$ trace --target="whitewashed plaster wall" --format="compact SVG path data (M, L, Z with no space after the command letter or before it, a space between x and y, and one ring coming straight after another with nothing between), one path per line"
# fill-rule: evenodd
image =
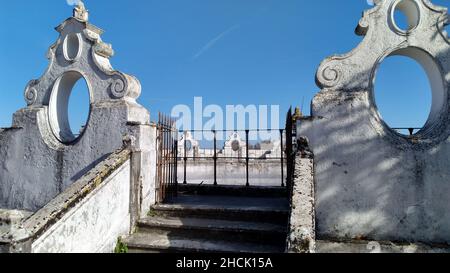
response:
M316 244L315 209L315 199L314 176L314 160L313 155L309 149L307 140L303 139L299 144L299 150L295 156L294 168L292 181L292 185L288 185L290 194L290 213L288 229L287 246L287 252L292 253L312 253L316 251Z
M77 6L73 16L56 28L60 35L57 41L48 51L49 67L40 79L30 81L25 90L25 100L29 106L14 113L12 128L0 131L0 208L36 211L66 189L84 174L114 151L122 147L124 135L133 138L136 145L134 149L142 151L142 165L151 162L155 135L150 125L150 116L148 111L136 102L141 92L141 86L136 78L113 69L109 61L113 54L112 46L101 41L102 30L87 22L87 11L82 6ZM76 138L70 130L67 115L67 105L73 84L81 77L85 78L88 85L90 98L90 111L88 123L80 137ZM151 203L149 195L152 180L151 170L143 169L141 175L145 189L145 204Z
M147 137L140 137L141 143L136 146L140 148L141 153L140 158L140 178L139 178L141 186L140 216L144 217L146 216L151 205L155 204L156 200L155 190L156 188L156 177L157 155L157 131L156 126L153 125L149 127L145 127L145 132L143 135Z
M357 34L365 36L360 45L350 53L327 58L320 66L317 73L317 82L321 90L312 101L311 117L303 118L298 125L298 136L308 136L315 157L316 208L317 234L319 239L346 239L365 238L373 240L417 241L429 243L450 243L450 155L450 105L448 92L450 77L450 42L443 26L448 20L447 9L433 5L430 0L386 0L376 2L372 9L365 11L357 29ZM413 58L423 66L429 76L433 91L433 104L429 119L424 128L412 137L400 135L386 125L379 114L374 99L373 84L378 66L389 55L403 55ZM398 27L392 15L396 8L402 9L409 18L409 29L405 31Z
M129 234L134 226L139 209L139 204L136 200L138 196L136 189L139 183L138 173L140 168L135 152L126 147L113 153L70 186L62 193L57 196L41 209L34 213L2 210L1 220L9 224L9 230L0 231L0 253L83 253L112 252L117 242L118 238Z
M113 252L119 236L129 234L130 230L130 162L129 160L112 174L103 182L102 186L91 193L65 215L54 225L36 240L32 244L31 251L34 253L104 253Z

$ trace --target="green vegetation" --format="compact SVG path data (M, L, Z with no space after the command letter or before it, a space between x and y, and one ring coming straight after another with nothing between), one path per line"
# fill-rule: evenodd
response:
M147 216L152 217L157 217L158 215L158 214L155 210L151 209L148 213Z
M126 244L122 242L121 238L119 238L117 242L117 244L115 248L115 253L128 253L128 248Z

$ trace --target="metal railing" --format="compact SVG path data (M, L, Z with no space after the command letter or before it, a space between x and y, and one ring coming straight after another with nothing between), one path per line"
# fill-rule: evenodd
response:
M159 113L159 119L157 125L157 174L156 201L159 203L166 201L166 200L177 196L177 188L178 184L177 175L177 166L178 162L177 158L178 144L178 131L175 126L176 120Z
M400 134L400 130L401 131L407 130L409 132L409 136L413 136L416 132L417 131L418 131L424 128L407 127L409 128L406 127L402 128L391 128L394 130L398 131Z
M218 178L218 169L222 160L229 161L236 161L239 163L245 163L245 184L248 188L251 185L250 180L250 167L252 161L262 163L268 162L272 163L279 162L281 187L285 187L285 169L286 165L285 144L285 129L247 129L245 130L191 130L179 131L179 135L183 135L183 144L180 143L180 148L183 147L180 154L178 154L178 160L183 162L183 184L188 184L188 179L187 170L189 161L213 162L213 168L212 181L214 185L218 185L220 182ZM280 143L279 150L279 155L273 156L273 154L267 155L268 150L262 149L251 149L250 138L250 133L269 132L274 134L278 134ZM188 134L192 135L196 133L206 134L212 134L212 153L199 156L193 147L188 147ZM235 141L241 141L245 143L245 147L234 147L234 150L226 150L225 143L230 142L232 134L238 134L240 136ZM218 134L226 135L231 134L225 138L229 140L219 140L224 142L224 148L218 149ZM241 134L237 133L243 133L245 140L240 138ZM232 147L227 148L232 149Z

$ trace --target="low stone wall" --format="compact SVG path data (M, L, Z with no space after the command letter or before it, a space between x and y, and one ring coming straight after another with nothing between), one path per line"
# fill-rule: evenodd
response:
M128 234L133 225L132 214L140 210L132 200L138 199L132 189L139 188L135 184L139 181L133 181L133 155L130 150L126 149L113 154L89 172L42 209L23 221L17 230L4 234L0 240L4 252L63 253L79 253L112 252L119 236Z
M130 182L130 162L128 161L110 176L101 188L95 190L84 200L74 208L32 244L32 253L46 253L50 252L54 253L93 252L112 252L117 241L119 235L129 234L130 228L130 212L129 208L130 200Z

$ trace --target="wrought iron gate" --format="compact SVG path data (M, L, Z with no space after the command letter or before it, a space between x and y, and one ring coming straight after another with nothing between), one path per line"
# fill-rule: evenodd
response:
M216 131L212 131L214 138L214 154L210 156L199 157L194 154L188 157L187 150L187 142L183 140L184 146L180 146L182 152L178 149L179 137L179 133L183 133L185 138L188 131L185 132L177 130L175 120L161 113L159 115L157 126L157 147L156 202L162 203L172 198L177 196L178 188L178 164L184 165L184 175L181 174L182 183L187 183L186 169L188 160L195 162L200 162L209 160L213 160L214 164L214 185L218 184L217 174L218 160L235 160L239 163L245 162L246 172L246 185L250 187L249 176L249 161L259 162L270 161L275 163L278 159L281 166L281 187L291 188L294 172L295 146L295 123L293 117L292 109L290 109L286 117L286 129L272 129L279 131L281 144L280 151L280 157L271 157L267 159L249 156L249 149L245 149L245 154L238 157L232 157L223 155L219 156L217 146ZM246 147L249 147L249 134L252 130L245 130ZM267 129L265 131L272 131Z
M159 113L157 128L157 169L156 202L161 203L166 201L169 199L177 196L177 187L178 183L177 179L178 149L178 131L176 128L176 121L173 119L161 113Z
M286 185L288 189L291 189L292 184L293 180L295 163L295 157L294 144L295 142L294 137L295 126L292 113L292 109L291 107L287 114L286 121L286 147L285 152L287 160L287 166Z

